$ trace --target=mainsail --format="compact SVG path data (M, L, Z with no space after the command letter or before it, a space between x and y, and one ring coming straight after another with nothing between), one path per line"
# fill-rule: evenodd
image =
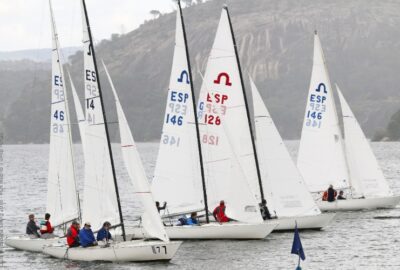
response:
M204 209L204 202L202 192L200 164L195 122L191 90L191 83L189 73L186 48L184 38L180 9L178 9L176 20L175 47L165 114L163 128L152 186L152 191L156 200L162 202L168 202L167 208L169 214L185 213Z
M204 151L204 163L209 201L209 205L218 205L220 200L225 200L228 206L227 211L228 216L239 221L257 223L262 221L258 204L249 184L254 180L248 177L257 179L252 142L249 131L246 110L238 65L233 41L232 30L230 26L227 7L222 10L221 17L213 46L209 58L200 93L198 107L198 115L200 126L202 147Z
M336 86L338 93L342 109L344 129L345 145L346 152L352 188L355 196L363 196L367 198L391 196L392 194L387 182L372 150L367 139L364 134L359 124L338 86Z
M82 213L82 222L91 222L94 229L100 229L103 223L107 221L114 225L121 223L117 197L117 192L114 181L113 167L104 117L97 71L95 67L94 49L89 32L87 14L86 14L83 0L82 0L83 24L84 62L84 73L86 120L85 133L84 137L85 145L85 172L84 193Z
M257 149L259 156L262 179L269 210L276 213L278 217L285 217L311 215L317 215L321 213L310 193L302 177L290 155L261 97L252 79L250 77L253 101ZM259 192L258 182L253 184L255 193Z
M71 129L68 105L67 94L64 87L63 74L59 51L60 47L52 8L50 3L52 33L52 84L50 140L49 164L48 175L47 206L46 211L52 215L52 222L54 226L60 225L79 217L79 206L74 171L72 147Z
M315 32L314 43L314 49L313 66L310 85L300 143L297 165L311 192L319 192L327 189L331 183L336 189L349 188L350 185L347 166L344 151L344 146L335 105L334 96L329 78L321 45L318 35Z
M151 193L150 186L135 143L124 112L121 105L115 88L112 80L106 66L103 61L103 66L110 84L115 100L118 118L121 142L121 148L123 159L131 181L134 187L135 193L143 204L144 208L144 212L142 216L142 225L148 233L150 235L164 241L170 241L165 230Z

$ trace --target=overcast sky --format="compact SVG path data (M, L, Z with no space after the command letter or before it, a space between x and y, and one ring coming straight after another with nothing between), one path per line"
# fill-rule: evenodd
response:
M25 49L47 48L51 47L50 17L48 0L0 0L0 51L20 50ZM86 0L93 34L95 40L100 40L105 38L109 38L112 33L128 32L138 27L143 21L152 17L148 11L155 9L164 13L170 12L176 8L172 0ZM61 44L62 47L71 46L79 46L81 41L81 23L80 0L52 0L53 7Z

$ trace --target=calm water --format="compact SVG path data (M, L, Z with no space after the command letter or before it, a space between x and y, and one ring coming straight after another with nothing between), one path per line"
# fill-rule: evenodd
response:
M0 255L1 268L6 269L160 269L294 269L298 258L290 253L293 237L293 233L275 233L260 241L193 241L184 243L172 261L168 263L80 263L49 258L44 255L5 249ZM373 219L374 216L383 215L400 216L400 209L384 210L369 212L359 212L339 213L331 225L322 231L300 232L307 259L302 265L304 269L400 269L400 219L384 220ZM48 145L26 145L22 146L3 146L5 162L4 188L3 197L5 212L2 231L4 235L24 233L27 213L34 213L39 217L45 212ZM373 148L388 180L396 193L400 195L400 143L374 143ZM123 168L120 153L116 145L114 149L121 192L123 210L128 223L138 215L135 200L131 198L132 189ZM147 143L138 145L149 177L152 176L157 152L157 144ZM78 156L77 168L78 180L82 182L82 167L80 145L76 145L76 152ZM298 142L286 142L294 155L298 146Z

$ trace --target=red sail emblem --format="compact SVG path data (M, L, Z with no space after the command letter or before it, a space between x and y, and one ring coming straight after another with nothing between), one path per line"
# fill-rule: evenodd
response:
M221 84L221 79L224 78L225 78L225 85L228 86L232 86L232 84L230 80L230 76L225 72L223 72L219 74L216 80L214 80L214 83L217 84Z

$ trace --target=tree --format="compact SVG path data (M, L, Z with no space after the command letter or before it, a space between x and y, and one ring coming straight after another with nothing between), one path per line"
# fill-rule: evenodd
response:
M161 15L161 12L157 10L151 10L150 13L153 17L153 19L155 19Z
M193 5L194 3L194 1L192 0L182 0L182 2L187 6L185 7L189 7Z

